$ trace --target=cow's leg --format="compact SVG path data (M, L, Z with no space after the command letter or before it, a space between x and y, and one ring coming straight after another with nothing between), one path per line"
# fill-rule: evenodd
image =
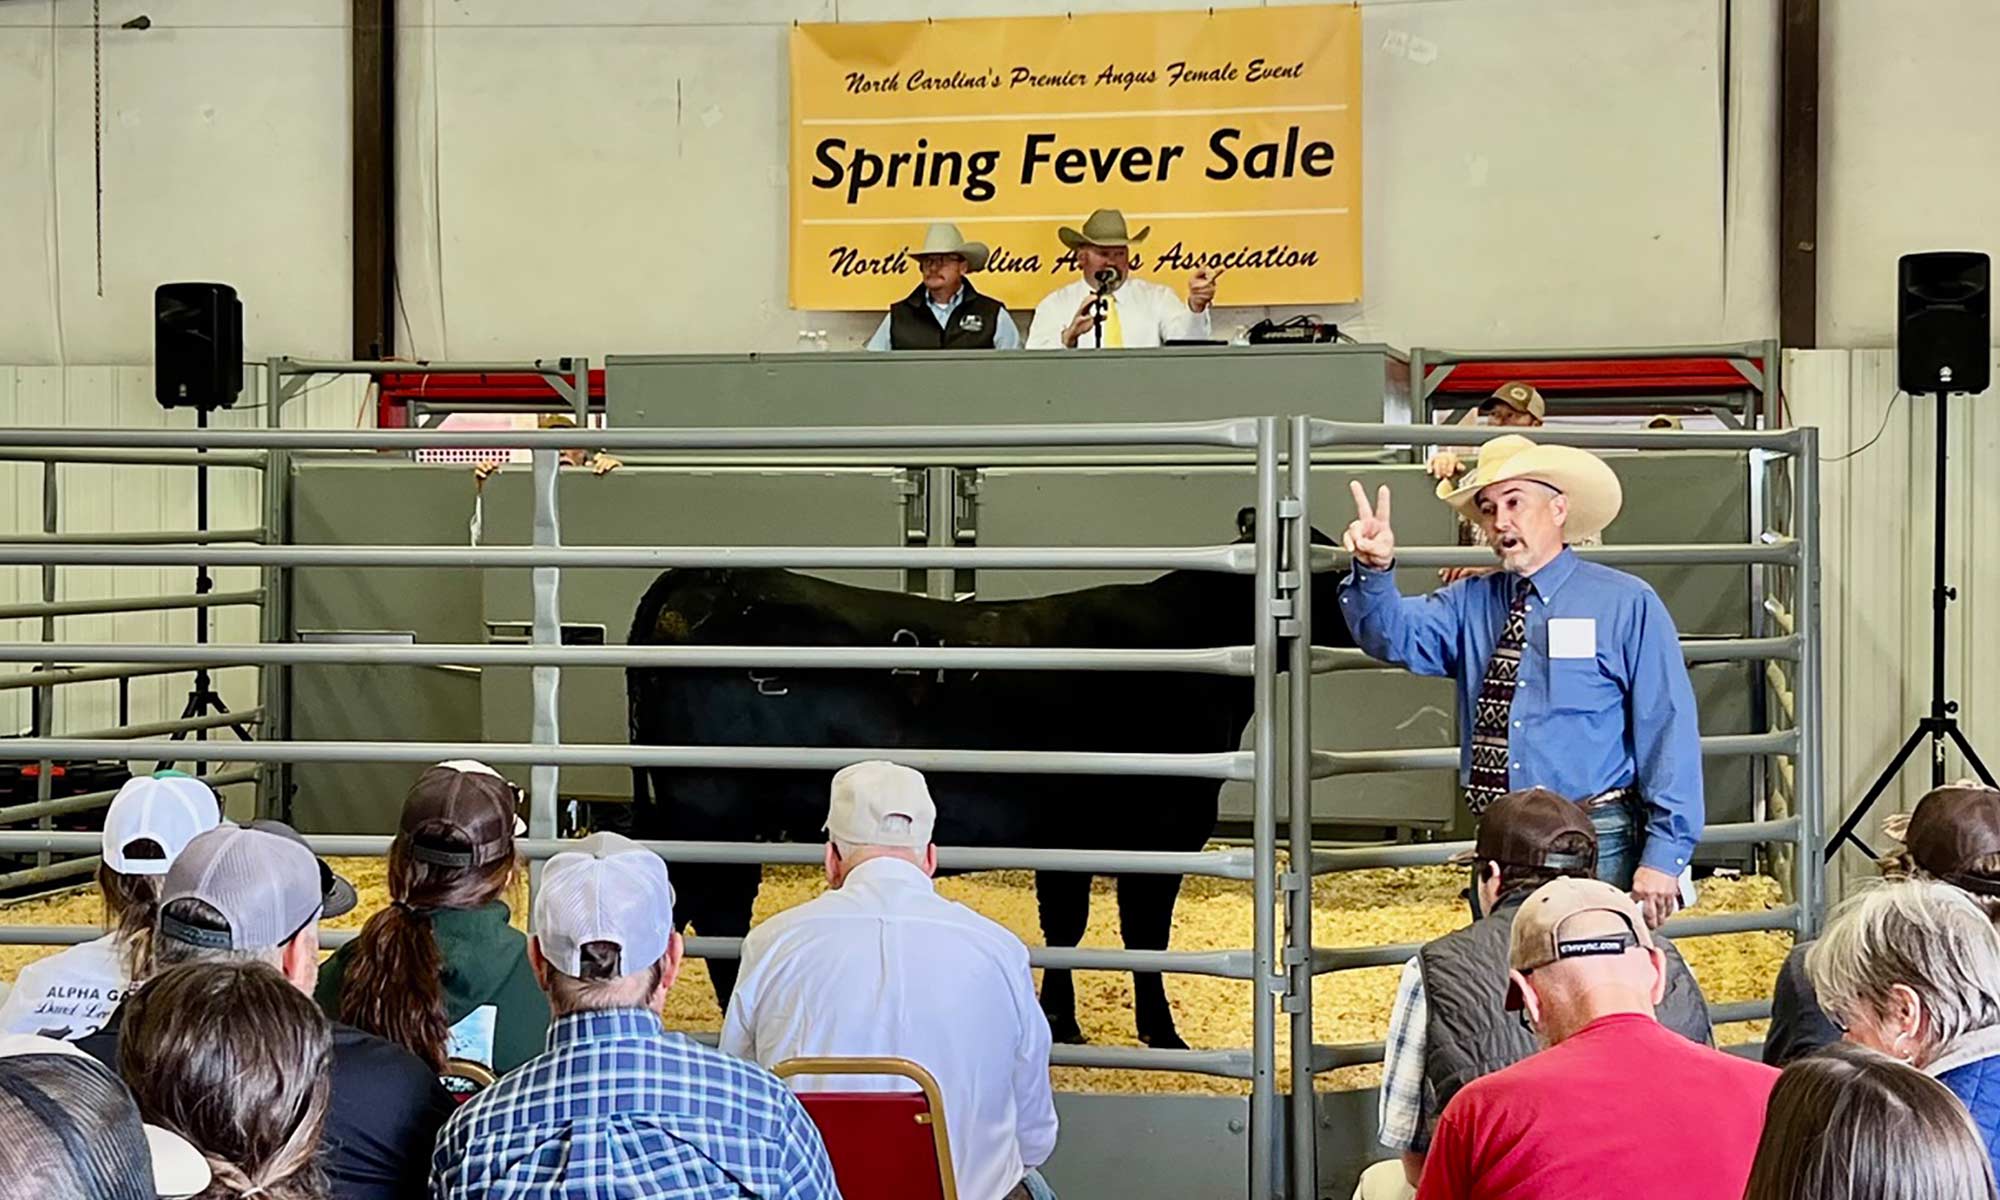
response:
M1122 939L1128 950L1167 950L1174 910L1182 879L1181 875L1131 874L1117 877L1117 893ZM1139 1040L1155 1048L1183 1049L1187 1046L1178 1034L1165 991L1163 977L1159 972L1134 972L1135 1018Z
M689 864L674 865L675 917L677 928L691 925L697 936L740 938L748 932L761 877L761 867L754 864ZM726 1010L739 970L739 961L733 958L706 960L719 1006Z
M1080 942L1088 921L1091 879L1088 874L1042 871L1037 873L1036 882L1040 919L1045 943L1049 946L1074 947ZM1068 970L1046 969L1043 974L1041 1005L1050 1025L1052 1039L1057 1043L1082 1044L1085 1040L1076 1017L1073 978Z

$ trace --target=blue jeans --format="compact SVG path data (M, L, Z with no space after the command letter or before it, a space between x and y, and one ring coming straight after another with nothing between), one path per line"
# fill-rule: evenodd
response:
M1597 837L1597 855L1596 878L1624 890L1630 889L1639 860L1642 834L1642 808L1635 800L1602 806L1587 813Z

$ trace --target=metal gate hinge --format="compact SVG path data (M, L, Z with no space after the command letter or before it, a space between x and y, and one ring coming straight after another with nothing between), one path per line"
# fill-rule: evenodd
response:
M1298 636L1300 631L1300 623L1295 619L1288 618L1279 621L1277 629L1278 636L1282 638L1294 638Z
M1309 1002L1306 997L1289 993L1283 997L1281 1006L1283 1011L1289 1014L1298 1014L1307 1011L1309 1007Z
M1288 597L1274 598L1271 603L1271 615L1275 618L1290 618L1294 616L1294 610L1293 601Z
M1304 515L1304 506L1299 499L1292 497L1287 497L1277 500L1277 513L1280 518L1288 518L1295 519Z
M1294 592L1300 588L1302 583L1301 573L1295 570L1287 570L1278 572L1277 579L1277 586L1281 591Z
M1278 880L1280 891L1295 892L1300 890L1305 886L1303 873L1294 871L1281 872Z
M1295 967L1304 965L1310 960L1310 951L1304 947L1292 946L1284 950L1283 961L1289 967Z

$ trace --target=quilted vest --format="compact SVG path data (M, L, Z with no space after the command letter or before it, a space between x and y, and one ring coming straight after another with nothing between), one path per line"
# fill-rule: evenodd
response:
M1970 1114L1986 1145L1996 1173L2000 1173L2000 1154L1995 1151L1996 1143L2000 1143L2000 1055L1994 1055L1946 1071L1938 1077L1962 1102Z
M1000 302L977 292L968 279L962 283L963 296L944 326L940 326L928 303L928 293L922 285L890 308L890 337L892 350L928 349L989 349L994 347L996 327L1002 311Z

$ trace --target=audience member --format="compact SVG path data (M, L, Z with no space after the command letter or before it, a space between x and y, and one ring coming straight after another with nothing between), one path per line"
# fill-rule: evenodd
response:
M2000 939L1988 914L1960 889L1937 881L1907 880L1867 889L1837 909L1824 934L1807 953L1807 968L1823 1009L1848 1040L1885 1053L1938 1079L1965 1104L1991 1155L2000 1144Z
M1477 1197L1487 1200L1558 1196L1567 1200L1682 1200L1741 1196L1761 1128L1765 1103L1778 1072L1692 1042L1660 1025L1653 1014L1666 992L1666 965L1635 902L1621 890L1594 880L1563 878L1542 885L1520 906L1511 929L1506 1010L1516 1010L1549 1048L1468 1084L1445 1106L1423 1168L1419 1200Z
M517 792L512 784L482 763L462 759L432 766L419 777L404 803L399 832L388 851L387 884L392 903L372 916L356 940L340 948L320 967L316 997L329 1015L402 1045L441 1072L449 1059L470 1060L504 1074L541 1052L549 1020L548 1004L528 964L526 937L509 924L511 913L503 898L516 875Z
M1962 889L1993 918L2000 922L2000 792L1968 780L1928 792L1909 815L1894 814L1883 821L1883 833L1901 845L1879 863L1886 879L1936 879ZM1839 1039L1840 1035L1820 1007L1804 964L1811 942L1795 945L1779 972L1774 990L1772 1019L1763 1050L1764 1061L1778 1067Z
M1743 1200L1996 1200L1995 1183L1986 1149L1961 1103L1940 1083L1878 1052L1863 1047L1836 1043L1786 1067L1774 1088Z
M920 772L879 760L848 766L833 776L824 863L831 890L760 925L743 941L742 967L724 1024L721 1049L769 1067L794 1057L887 1055L911 1059L935 1076L941 1090L959 1196L972 1200L1053 1196L1036 1171L1056 1145L1057 1127L1049 1073L1050 1029L1038 1002L1024 944L1003 926L936 894L935 808ZM799 1077L792 1082L800 1089L897 1090L908 1084L885 1077Z
M190 963L158 971L129 1002L120 1045L120 1068L143 1114L186 1138L204 1154L214 1177L203 1198L261 1197L265 1200L325 1200L332 1195L315 1163L329 1107L331 1036L326 1018L302 991L265 962L241 961L229 963Z
M116 794L103 819L101 862L96 874L104 908L106 934L25 966L0 1009L0 1032L75 1040L100 1028L134 981L144 979L151 971L152 937L161 880L173 860L193 837L219 824L220 810L215 794L206 784L175 771L129 779Z
M205 1190L212 1175L201 1153L176 1133L144 1123L130 1092L114 1074L69 1043L33 1035L0 1035L0 1195L10 1200L153 1200L157 1197L188 1197Z
M1390 1200L1413 1193L1438 1115L1464 1085L1527 1057L1538 1049L1536 1038L1504 1011L1511 927L1529 893L1555 878L1594 878L1597 840L1590 819L1577 805L1544 788L1507 793L1485 813L1472 854L1473 924L1427 943L1404 967L1390 1016L1378 1110L1378 1141L1401 1154L1401 1160L1376 1164L1362 1175L1361 1200ZM1675 947L1657 934L1652 940L1665 958L1666 990L1655 1014L1663 1025L1702 1045L1713 1042L1704 997Z
M192 840L165 876L154 955L160 971L187 963L260 962L274 967L300 991L309 995L316 979L319 917L352 908L353 888L313 855L294 831L275 821L260 821L247 828L225 824ZM322 1164L335 1193L344 1200L401 1200L423 1193L428 1152L453 1103L433 1072L402 1047L348 1026L333 1025L331 1090ZM133 1002L128 998L98 1033L77 1043L107 1065L117 1066L122 1025Z
M469 1100L450 1120L438 1139L432 1167L432 1200L593 1200L610 1197L817 1200L839 1196L819 1134L791 1092L766 1071L663 1029L658 1013L683 961L681 939L673 927L673 893L664 862L619 834L599 833L548 861L533 909L530 961L554 1014L544 1053Z

